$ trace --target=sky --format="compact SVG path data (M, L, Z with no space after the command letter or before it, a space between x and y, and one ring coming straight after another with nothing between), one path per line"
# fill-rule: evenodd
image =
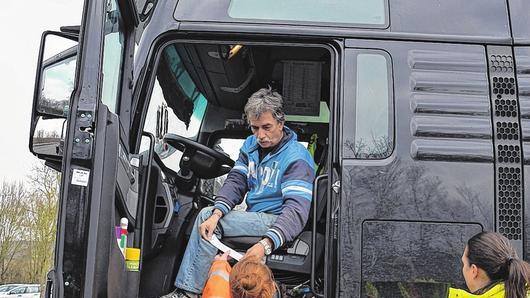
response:
M22 181L28 175L32 165L40 161L31 154L28 148L29 128L37 60L38 56L41 33L46 30L58 31L61 25L80 25L83 0L25 0L23 1L3 1L0 11L0 35L3 41L0 47L0 101L3 105L0 110L0 181Z

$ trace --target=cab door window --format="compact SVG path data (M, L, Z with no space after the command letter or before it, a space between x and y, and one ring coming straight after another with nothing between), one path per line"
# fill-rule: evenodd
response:
M171 133L195 140L197 139L198 135L207 106L207 101L203 94L199 91L188 73L185 69L180 57L174 46L168 46L162 53L158 64L156 78L153 87L143 130L152 133L155 137L155 151L163 162L165 166L175 171L179 170L179 164L182 153L169 145L163 142L163 138L166 133ZM140 151L141 152L147 149L148 144L142 141Z
M345 118L344 129L344 147L345 157L359 159L383 159L389 157L394 148L393 102L392 81L390 57L386 52L371 50L354 50L353 61L347 61L354 66L346 69L354 72L354 90L347 93L354 98L345 98L345 113L354 116Z
M117 0L108 0L105 17L105 31L103 55L103 61L102 72L103 76L102 87L102 102L108 106L109 110L115 113L117 109L120 92L122 73L122 68L125 45L124 25L122 15Z

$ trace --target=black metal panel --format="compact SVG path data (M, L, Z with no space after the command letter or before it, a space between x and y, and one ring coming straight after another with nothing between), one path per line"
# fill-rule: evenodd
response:
M71 102L63 157L60 200L55 257L53 297L84 297L93 296L93 285L95 277L94 261L89 254L91 241L89 233L91 226L91 217L95 215L93 201L99 191L97 187L100 183L101 173L94 174L95 165L97 161L92 153L96 149L94 140L105 137L104 131L105 123L98 123L97 104L99 100L100 73L101 59L99 54L102 48L103 40L103 29L105 5L104 0L85 1L82 18L76 70L76 89ZM73 184L76 170L90 176L87 182L80 185ZM81 118L82 114L89 112L94 120L94 127L88 117ZM79 144L87 139L88 143L84 145Z
M207 25L201 30L251 32L265 32L284 34L307 34L333 36L370 36L365 32L388 32L397 33L388 36L398 36L402 34L407 34L415 40L422 39L429 35L437 36L433 40L462 36L479 40L491 38L499 40L507 40L511 38L508 15L508 10L505 0L470 0L466 1L454 0L439 1L435 0L395 0L389 1L389 13L390 26L348 25L341 24L300 22L236 19L228 17L229 0L205 0L201 1L185 0L179 0L174 13L174 19L192 27L203 22L213 23L216 25ZM239 26L224 26L228 24L242 24ZM263 24L263 26L256 26L256 24ZM294 25L289 28L288 24ZM358 28L369 28L364 30ZM195 30L200 30L197 26Z
M475 115L484 116L489 115L490 111L489 103L483 100L483 96L461 94L457 97L451 94L418 94L413 96L411 103L411 107L415 113L434 114L440 114L438 115L449 114Z
M451 0L438 1L436 0L417 0L413 1L407 0L393 0L390 4L391 31L398 32L405 32L427 34L459 35L474 36L510 36L508 13L505 0L473 0L469 1Z
M530 1L526 0L509 0L508 2L510 11L511 25L512 32L515 44L530 44Z
M344 159L342 170L342 190L340 224L340 297L359 297L362 290L374 275L364 275L366 263L362 255L362 247L368 245L363 242L362 225L365 220L411 221L429 223L443 223L451 229L457 230L464 224L481 226L485 230L493 230L495 223L493 144L491 137L491 118L489 110L489 91L485 47L460 45L350 40L346 43L359 48L385 49L392 57L395 118L395 147L391 157L383 160L366 160ZM426 255L414 255L415 272L429 272L429 283L445 283L454 281L461 277L461 269L446 266L458 263L464 247L461 244L471 231L464 233L445 233L426 236L436 238L440 245L447 245L448 254ZM345 80L344 85L342 136L343 142L352 141L355 124L352 115L355 96L355 64L347 53L344 65ZM394 282L418 282L410 268L384 267L385 279ZM408 234L406 226L400 226L403 237L401 243L405 248L417 242L417 226L411 225ZM381 255L389 246L379 246L373 253ZM420 258L429 259L428 268L423 267ZM430 103L430 109L417 109L425 103ZM457 131L452 124L468 123L468 127L462 124ZM348 157L348 149L343 147L343 155ZM438 125L416 125L421 122ZM468 63L460 63L462 55ZM400 297L401 293L397 292L391 297ZM460 98L467 104L457 104Z
M411 125L412 134L416 137L450 138L461 138L484 139L491 139L491 122L486 117L476 118L457 116L459 117L451 116L419 115L412 118Z
M388 1L384 0L386 24L366 24L319 22L315 21L272 20L269 20L264 18L260 19L256 18L254 19L234 18L230 17L228 13L230 6L230 0L205 0L201 1L179 0L174 14L174 18L179 21L190 21L234 23L254 23L261 24L296 25L329 27L331 26L338 27L361 28L371 28L384 29L388 27Z
M406 280L410 281L421 280L425 281L432 280L441 280L457 284L462 283L462 278L454 273L461 269L461 263L460 258L462 254L461 249L465 246L468 239L475 234L482 231L482 226L477 224L432 223L418 222L379 221L365 221L363 225L362 248L362 274L364 279L374 282L389 282ZM434 260L448 259L442 271L430 263ZM396 279L394 272L402 271L403 275ZM442 239L454 239L448 243Z
M462 161L485 162L493 162L494 160L492 153L491 141L487 140L471 140L467 141L442 139L440 140L433 139L429 140L423 139L418 139L411 142L411 155L413 159L420 160L438 160L453 161L457 162Z

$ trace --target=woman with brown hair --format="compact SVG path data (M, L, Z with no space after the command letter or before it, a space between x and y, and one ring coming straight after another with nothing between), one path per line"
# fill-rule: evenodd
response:
M216 256L210 270L208 279L201 297L206 298L273 298L276 293L276 287L271 271L259 258L249 257L244 258L231 268L227 261L228 255L228 251L222 255Z
M472 293L470 294L462 290L452 289L449 290L449 298L464 297L527 298L527 286L529 282L530 274L530 266L523 260L519 259L515 250L512 246L507 238L498 233L492 232L482 232L469 239L464 251L462 258L463 267L462 271L467 287Z
M257 258L248 257L235 264L230 275L230 287L233 297L238 298L270 298L275 296L276 289L271 270Z

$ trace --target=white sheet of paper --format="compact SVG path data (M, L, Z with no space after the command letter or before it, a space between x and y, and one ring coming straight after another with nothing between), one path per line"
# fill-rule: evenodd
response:
M238 261L244 256L233 249L227 246L221 242L220 241L215 235L212 235L212 239L211 237L210 243L223 252L230 250L229 256L233 258Z
M76 185L87 187L89 180L90 171L88 171L77 169L73 169L72 177L71 180L71 184Z

